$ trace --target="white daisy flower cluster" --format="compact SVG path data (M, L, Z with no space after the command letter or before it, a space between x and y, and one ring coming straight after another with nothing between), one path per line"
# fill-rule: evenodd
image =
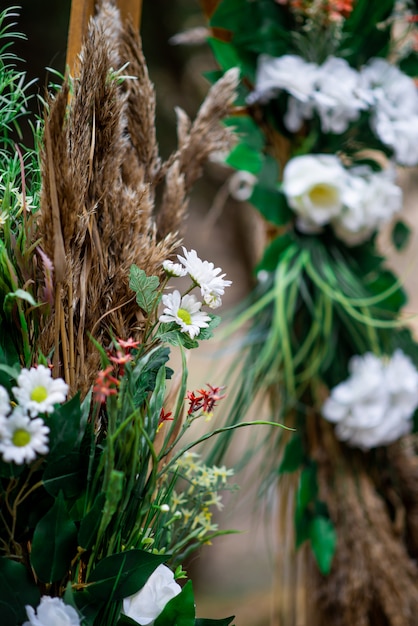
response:
M212 318L201 309L202 303L213 309L218 308L222 303L221 297L224 293L226 287L232 284L230 280L225 280L221 268L215 268L213 263L199 259L195 250L188 251L183 247L183 256L177 255L179 264L168 260L163 263L163 267L168 276L177 277L189 276L193 283L192 288L199 287L203 302L198 300L195 295L188 293L182 296L180 292L176 290L169 294L163 295L162 302L165 308L159 318L159 322L168 323L176 322L180 327L181 331L187 333L193 340L200 332L201 328L207 328Z
M349 169L345 168L338 157L334 155L305 155L293 158L286 165L283 171L282 191L286 196L289 205L297 215L297 226L305 233L317 233L327 224L331 225L337 237L349 245L356 245L363 242L402 209L402 189L394 183L394 171L390 168L377 173L365 166Z
M48 435L50 429L39 415L53 413L55 404L65 401L68 390L67 384L61 379L52 379L50 368L40 365L29 369L22 369L17 379L17 386L12 388L15 402L11 402L7 390L0 386L0 451L3 461L19 464L28 463L34 460L38 454L48 454Z
M298 55L284 55L277 58L266 55L260 55L257 69L255 89L248 97L249 104L257 102L265 103L274 98L282 91L289 93L288 107L284 119L284 124L289 131L296 132L301 128L304 120L311 119L316 112L319 116L323 132L340 134L346 131L350 123L358 119L362 110L371 111L371 126L373 131L382 142L393 150L396 162L402 165L412 166L418 164L418 92L414 81L398 68L384 59L373 58L359 71L353 68L343 59L331 56L321 65L306 61Z
M329 421L336 424L335 432L338 439L352 446L365 450L390 444L412 431L413 426L412 417L418 406L418 372L411 360L399 349L389 358L380 358L371 353L353 357L349 364L350 377L332 389L329 397L322 406L322 415Z

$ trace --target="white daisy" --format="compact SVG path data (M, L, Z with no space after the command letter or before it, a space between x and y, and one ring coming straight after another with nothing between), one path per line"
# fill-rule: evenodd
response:
M4 387L0 386L0 416L4 417L8 415L11 409L10 404L9 396L7 391Z
M159 318L159 321L167 323L176 322L180 327L182 332L188 333L192 339L200 333L200 329L207 327L211 318L206 314L200 310L202 304L192 295L186 295L182 297L179 291L175 290L173 293L162 296L163 305L165 306L163 313Z
M32 419L24 413L20 407L17 407L12 414L2 425L2 437L0 441L0 452L5 462L14 462L18 464L28 463L35 459L37 454L44 454L48 453L48 437L49 429L41 418Z
M225 273L220 275L221 268L215 268L213 263L206 261L202 261L198 256L195 250L188 251L183 247L184 258L178 254L178 258L185 268L195 284L200 287L203 299L211 308L218 308L221 304L220 296L224 294L225 287L230 286L233 282L229 280L224 280Z
M39 365L38 367L34 367L29 370L23 368L19 375L17 381L18 386L12 389L15 397L20 406L26 410L33 417L41 413L52 413L54 410L54 405L65 401L68 390L68 386L61 378L53 379L51 374L51 370L43 365Z
M165 260L162 265L163 265L163 268L168 276L175 277L182 277L186 275L187 274L187 270L179 263L174 263L173 261L169 260Z

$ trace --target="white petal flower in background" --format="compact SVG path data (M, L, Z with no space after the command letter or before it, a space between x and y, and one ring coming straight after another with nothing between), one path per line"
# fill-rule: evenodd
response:
M20 406L33 416L43 413L52 413L54 409L54 405L65 401L68 391L68 385L60 378L53 380L50 369L42 365L29 369L22 369L17 380L17 386L12 389L15 397Z
M38 454L48 454L48 437L49 429L41 418L32 419L24 413L21 407L16 407L10 417L2 421L1 426L0 452L4 461L19 464L28 463L34 460Z
M8 415L11 409L9 396L7 391L4 387L0 386L0 417L4 417Z
M350 377L332 389L329 397L322 406L322 414L327 420L336 424L335 432L338 439L352 446L367 450L374 447L387 445L412 431L412 416L418 405L418 372L410 359L401 350L397 350L391 358L380 358L370 353L352 358L349 365Z
M204 300L211 308L216 308L221 305L221 301L220 296L224 294L225 288L231 285L232 281L224 279L225 274L219 274L222 272L221 268L215 268L213 263L199 258L195 250L188 251L183 247L183 256L178 255L179 260L187 271L194 283L201 288L201 293Z
M295 211L299 218L299 226L306 232L317 232L318 228L330 222L332 218L340 214L342 210L342 195L346 172L338 158L333 155L320 155L306 155L293 158L286 165L283 171L282 191L286 196L289 206Z
M179 263L174 263L173 261L169 260L165 260L163 263L163 268L168 276L177 277L183 277L187 274L187 270Z
M72 606L65 604L61 598L54 598L47 596L43 596L35 612L34 608L30 606L25 606L29 621L24 622L23 626L80 626L80 618L77 612Z
M143 626L150 626L161 613L168 602L182 591L179 584L175 582L173 573L166 565L159 565L154 571L147 581L143 588L135 594L123 600L123 613Z
M367 94L360 89L360 75L356 70L350 67L346 60L335 57L329 57L318 69L313 97L316 109L320 117L322 130L326 133L330 132L340 134L347 130L349 123L358 119L361 110L368 109Z
M176 322L180 327L182 332L188 333L192 339L200 333L200 329L207 327L211 319L208 315L201 311L201 302L197 301L194 295L186 295L182 297L179 291L175 291L162 297L162 302L165 307L162 314L159 318L159 322L167 323Z

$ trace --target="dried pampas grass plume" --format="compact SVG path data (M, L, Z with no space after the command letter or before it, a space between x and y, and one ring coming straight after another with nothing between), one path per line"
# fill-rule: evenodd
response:
M128 277L130 266L135 263L149 275L161 275L163 262L178 247L190 189L201 173L203 164L213 151L225 151L233 144L232 131L221 124L222 118L230 113L238 81L238 71L232 70L211 89L193 124L183 112L178 114L179 149L163 164L158 154L155 126L155 92L149 77L139 38L130 25L122 26L117 9L111 2L102 2L90 26L80 57L80 75L71 83L68 79L57 94L48 102L42 158L42 199L34 240L40 238L43 254L53 262L55 280L54 305L50 316L45 318L40 331L39 350L53 359L55 376L63 375L74 393L79 389L85 394L92 384L99 367L99 356L91 341L90 336L106 348L112 336L141 338L144 319L129 288ZM129 77L120 76L120 67ZM156 194L160 184L163 193Z

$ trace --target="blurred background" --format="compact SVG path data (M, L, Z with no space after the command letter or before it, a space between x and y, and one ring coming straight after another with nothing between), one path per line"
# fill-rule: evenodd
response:
M258 467L264 461L261 450L235 478L241 489L230 495L218 520L222 528L237 529L240 533L219 538L191 559L187 569L196 589L198 615L215 619L235 614L237 626L261 626L274 623L275 582L276 560L287 540L278 533L277 496L274 489L261 501L257 496L260 486ZM207 71L216 68L209 47L205 44L190 46L171 45L170 40L176 33L205 24L198 0L143 0L142 33L144 50L157 96L157 131L161 155L165 158L176 146L174 107L179 106L193 117L209 86L203 75ZM220 203L228 176L227 170L213 164L208 166L192 197L184 233L185 246L196 249L201 258L209 259L222 268L234 283L225 296L223 316L245 297L252 285L252 268L262 241L263 229L250 206L233 202L230 198ZM24 62L28 80L36 79L31 92L43 96L49 83L59 81L54 72L64 73L71 0L22 0L16 28L27 36L26 40L18 40L14 50ZM197 389L208 383L222 386L224 374L233 357L232 351L225 352L223 343L214 341L191 353L189 389ZM384 232L380 241L397 271L404 279L410 296L409 313L418 313L418 294L416 272L417 235L413 236L406 255L395 255ZM235 438L227 464L241 463L248 450L257 448L254 431L246 431ZM417 182L409 171L402 174L406 203L405 219L414 227L416 210ZM41 114L40 101L32 98L33 114ZM252 420L261 417L258 413L247 417ZM15 3L2 1L2 8Z

